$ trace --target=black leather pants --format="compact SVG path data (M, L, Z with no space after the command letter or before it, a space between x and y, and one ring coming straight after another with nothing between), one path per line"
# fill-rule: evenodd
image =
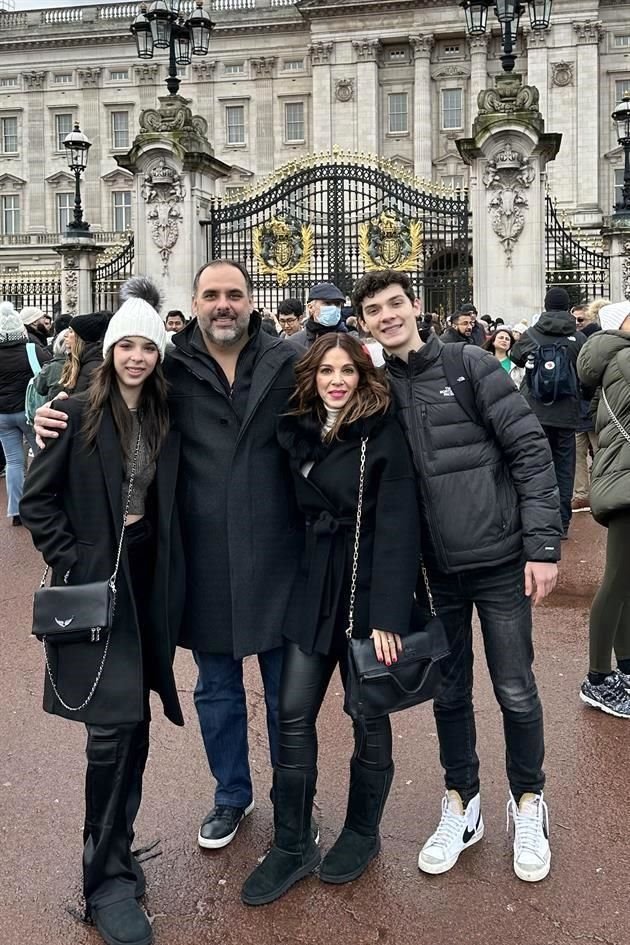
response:
M326 655L316 653L306 654L294 643L285 641L283 668L280 689L280 741L278 767L311 771L317 768L317 744L316 721L333 672L338 662L344 688L347 675L347 648L345 643ZM354 721L355 750L353 756L362 766L374 771L388 769L392 762L392 737L389 716L377 719L359 722Z

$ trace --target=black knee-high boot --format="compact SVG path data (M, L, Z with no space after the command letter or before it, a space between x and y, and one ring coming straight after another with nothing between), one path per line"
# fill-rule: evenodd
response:
M340 884L352 881L360 876L380 850L379 826L394 774L394 764L383 770L374 770L363 765L354 757L350 766L350 781L347 811L344 827L338 839L323 860L320 869L320 879L329 883Z
M311 815L316 783L316 772L307 772L293 769L275 768L273 783L274 809L274 844L263 861L250 875L243 886L241 896L243 903L254 906L269 903L283 895L293 884L313 871L320 863L320 854L311 832Z

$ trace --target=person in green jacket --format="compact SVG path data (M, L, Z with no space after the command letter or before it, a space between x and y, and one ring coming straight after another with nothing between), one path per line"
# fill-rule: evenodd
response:
M589 640L590 668L579 693L582 701L609 714L622 718L630 718L630 589L627 565L630 542L630 302L624 301L603 306L599 312L602 331L592 335L580 352L577 364L578 375L585 388L597 389L595 427L599 443L591 473L590 507L595 520L608 528L606 559L604 577L591 607ZM612 650L616 655L617 669L612 669Z

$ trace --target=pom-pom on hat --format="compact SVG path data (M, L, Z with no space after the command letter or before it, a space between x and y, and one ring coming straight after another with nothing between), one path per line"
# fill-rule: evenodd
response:
M28 337L26 328L20 317L11 303L6 300L0 303L0 342L8 342L24 340Z
M123 285L120 295L124 301L110 321L103 342L103 354L105 358L110 348L123 338L137 336L145 338L153 342L158 349L161 361L164 360L167 338L167 333L162 320L157 311L161 300L158 288L146 277L132 277Z
M86 343L97 343L103 340L107 327L112 316L110 312L95 312L75 316L71 319L69 327Z
M630 302L624 301L622 302L612 303L602 307L599 311L599 318L602 330L619 330L624 321L630 314Z

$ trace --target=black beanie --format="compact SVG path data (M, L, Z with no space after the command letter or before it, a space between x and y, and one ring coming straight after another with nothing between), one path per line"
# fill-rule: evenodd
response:
M547 291L544 302L544 311L561 311L568 312L571 304L569 296L566 290L560 287L552 287Z
M107 312L96 312L94 313L84 314L73 317L69 326L85 343L97 343L103 340L108 325L111 318L111 313Z

